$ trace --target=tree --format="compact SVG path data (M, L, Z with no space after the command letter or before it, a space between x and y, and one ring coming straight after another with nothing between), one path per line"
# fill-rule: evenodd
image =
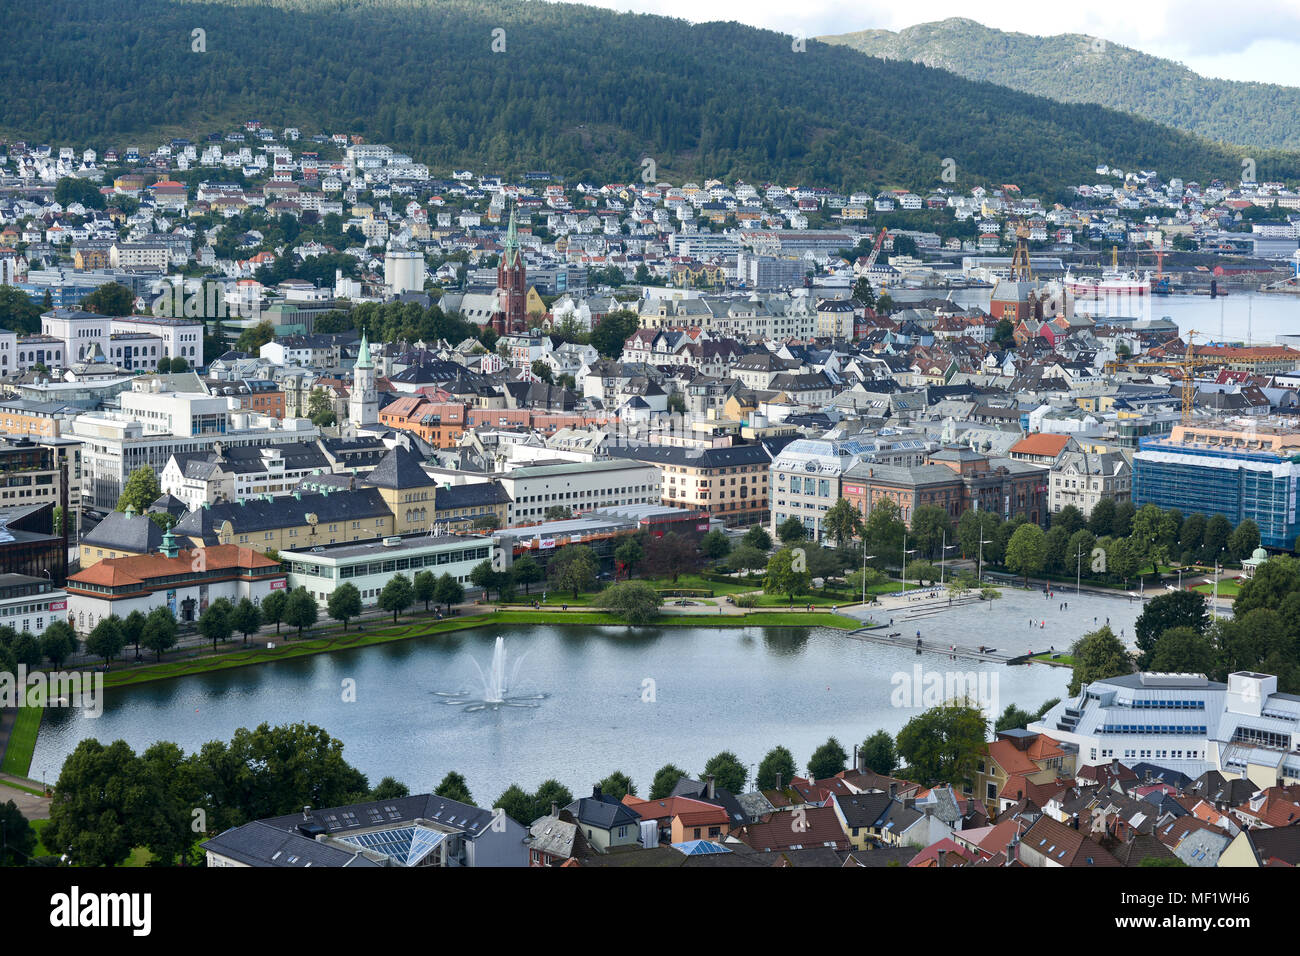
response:
M912 512L909 540L914 541L919 553L929 558L944 559L942 549L947 541L948 546L957 544L949 515L945 508L934 505L921 505Z
M795 596L806 592L810 585L810 575L806 568L806 562L796 555L794 549L787 547L774 554L768 562L763 588L770 593L787 594L791 608Z
M1165 630L1156 641L1149 657L1147 669L1160 672L1214 674L1217 663L1217 654L1213 641L1202 632L1192 627L1179 626Z
M792 545L805 540L808 536L807 530L799 518L792 516L783 521L777 528L777 536L785 546Z
M247 644L248 638L262 626L262 613L258 606L249 597L243 597L234 607L231 617L231 626L243 635L243 642Z
M77 866L118 866L125 862L137 843L138 827L129 810L132 801L145 799L138 758L132 749L121 739L107 746L92 738L82 740L63 763L50 805L50 818L41 835L41 842L54 854L67 853Z
M1252 577L1242 584L1237 597L1233 602L1234 616L1241 617L1253 610L1261 608L1279 610L1287 596L1300 591L1300 559L1284 556L1276 556L1258 565Z
M500 521L499 517L495 513L481 515L475 518L472 523L472 529L480 531L490 531L495 530L499 527Z
M679 780L686 776L685 771L671 763L663 766L654 775L648 799L655 800L665 799L671 795Z
M385 585L378 596L378 604L381 609L393 612L393 622L396 624L399 613L404 612L414 603L414 589L410 578L400 573L392 577Z
M288 601L288 595L284 589L270 591L261 601L261 611L265 622L276 624L276 634L280 634L280 626L285 617Z
M636 796L636 788L630 777L621 771L614 771L598 783L603 795L609 796L621 802L624 796Z
M24 631L13 643L11 652L16 662L30 668L36 668L40 663L43 657L39 640L29 632Z
M826 742L815 750L809 762L809 773L813 779L819 780L832 777L846 769L848 755L835 737L830 737Z
M174 615L165 605L154 609L147 615L141 638L141 644L146 648L155 652L159 662L162 658L162 654L177 644L177 625Z
M860 754L863 761L867 767L876 773L884 775L892 774L897 765L897 755L893 739L887 731L878 730L867 738L862 744Z
M129 506L137 514L145 514L150 506L160 497L162 493L158 477L154 470L148 466L140 466L129 476L117 503L116 510L124 512Z
M722 751L708 760L704 769L704 777L713 776L716 787L724 788L734 794L741 794L744 790L744 785L748 774L745 766L733 752L727 751Z
M491 560L485 560L471 568L470 582L475 586L483 590L485 599L490 600L492 589L499 589L502 584L503 580L494 567Z
M390 776L385 776L379 783L368 795L369 800L376 801L402 799L410 796L409 788L404 784Z
M846 584L849 589L856 594L861 594L865 591L869 594L872 590L886 583L889 579L887 575L875 568L867 567L849 573L846 578Z
M1073 659L1073 673L1068 691L1071 697L1078 695L1083 684L1129 673L1134 669L1128 651L1107 625L1097 630L1086 634L1075 643L1070 652Z
M1200 513L1193 513L1184 519L1179 540L1180 560L1187 561L1195 561L1203 545L1207 521L1206 516Z
M1105 548L1106 556L1106 566L1109 573L1123 581L1125 588L1129 580L1137 571L1139 566L1139 558L1134 545L1129 538L1119 537L1111 540Z
M1064 569L1067 573L1072 569L1079 575L1083 576L1092 573L1093 551L1096 546L1096 540L1090 531L1085 528L1081 528L1070 536L1063 555Z
M734 570L754 570L766 568L769 557L768 552L743 543L734 549L728 557L726 563L727 567Z
M760 525L753 525L745 534L742 539L743 544L757 549L764 552L770 551L772 547L772 541L771 537L765 528Z
M702 557L699 549L691 539L676 532L669 532L661 537L651 539L646 548L645 567L648 574L657 578L670 578L675 585L682 574L698 571L702 564Z
M1113 524L1110 532L1117 538L1124 538L1132 534L1133 522L1136 512L1134 504L1130 501L1121 501L1116 504Z
M288 597L284 611L284 620L288 625L297 629L297 636L301 639L303 629L314 625L318 618L319 609L315 599L305 587L300 587L292 592Z
M362 609L360 590L350 582L345 582L331 592L327 600L327 612L331 618L341 622L346 632L349 620L360 616Z
M212 641L214 653L218 641L223 643L229 640L233 630L230 618L233 609L228 599L224 598L218 598L210 603L207 609L203 611L198 622L198 631L207 639Z
M1115 519L1116 505L1115 500L1108 498L1102 498L1094 504L1087 523L1088 529L1095 537L1112 536Z
M1073 505L1066 505L1059 511L1052 515L1051 522L1052 528L1064 528L1067 538L1086 526L1086 522L1078 508Z
M1232 527L1226 516L1220 514L1216 514L1209 517L1206 523L1201 551L1201 561L1208 564L1212 564L1226 557L1220 553L1229 550Z
M116 281L98 286L81 301L81 308L86 311L106 316L129 316L134 312L135 296L131 290Z
M862 520L858 511L846 500L841 498L827 510L822 520L822 524L824 535L842 548L862 532Z
M987 725L980 708L970 701L953 700L929 709L910 719L897 736L897 752L908 765L908 777L930 785L945 783L960 786L970 775L985 746Z
M43 309L51 308L53 304L43 307L36 303L22 290L10 285L0 285L0 327L23 334L39 334L41 327L40 317Z
M433 791L436 795L470 805L474 802L466 781L462 775L454 771L449 771Z
M776 746L767 754L759 764L755 783L756 789L763 791L788 786L797 772L793 756L789 750L782 746Z
M616 563L624 569L629 580L631 578L635 567L641 563L645 555L643 547L635 537L629 537L615 549L614 555Z
M493 802L493 807L501 809L505 816L525 826L529 826L535 818L534 815L535 805L533 797L516 784L512 784Z
M568 519L572 517L572 510L569 506L561 505L555 505L546 507L543 518L548 521Z
M98 657L102 657L107 665L112 657L120 653L125 645L125 639L122 632L121 620L115 615L101 619L86 639L86 651Z
M903 547L903 539L906 528L898 505L890 499L884 499L876 502L865 520L862 534L864 545L870 553L876 555L878 564L888 561L892 562L897 555L897 566L901 568L904 562Z
M37 846L36 833L12 799L0 805L0 833L4 834L0 842L0 867L19 867L29 865Z
M1014 704L1010 704L996 720L994 730L999 733L1005 730L1024 728L1036 719L1034 715L1022 710Z
M663 598L658 591L649 584L642 581L625 581L613 585L605 590L598 596L597 605L611 611L631 625L643 625L651 622L659 615L663 602Z
M1158 595L1146 604L1136 621L1134 629L1136 646L1139 652L1138 667L1143 670L1150 670L1152 655L1159 638L1167 631L1174 628L1190 628L1203 636L1209 627L1210 619L1205 596L1195 591L1180 590Z
M1015 342L1014 337L1014 326L1009 318L1003 317L997 323L994 330L993 339L995 344L1004 349L1008 349L1014 347Z
M551 586L558 590L571 590L575 600L582 591L594 588L598 571L598 563L594 553L589 546L572 544L563 548L551 558L547 569Z
M702 536L699 542L699 549L709 560L718 561L727 556L731 550L731 542L725 533L720 530L715 529Z
M57 180L54 192L54 201L66 209L74 203L79 204L88 209L104 209L106 204L103 194L100 193L99 188L92 180L73 177L63 177Z
M616 310L606 314L598 323L591 333L590 344L602 357L616 359L621 355L626 341L637 331L639 320L637 313L631 310Z
M436 598L437 580L432 571L423 570L416 573L412 580L414 601L424 602L426 613L430 610L430 603Z
M1045 562L1046 552L1045 536L1041 528L1031 523L1024 523L1016 529L1009 542L1005 558L1006 566L1014 572L1022 574L1027 587L1030 575L1041 571Z
M1071 569L1067 567L1066 556L1070 534L1064 526L1054 523L1044 537L1044 568L1049 572L1058 574Z
M550 814L552 806L557 809L565 807L573 802L573 795L569 789L559 782L553 779L548 779L542 783L532 797L533 805L529 822Z
M905 576L910 580L923 585L938 581L940 574L939 569L929 561L915 560L907 563L905 570Z
M54 669L60 669L63 664L77 649L78 642L74 629L63 619L56 619L47 626L40 639L41 653Z
M1231 534L1229 540L1228 548L1231 555L1238 562L1251 557L1253 553L1260 545L1260 533L1257 523L1248 518L1243 520Z
M259 355L261 347L273 341L275 337L275 326L268 320L264 320L256 325L244 329L236 341L234 350L255 356Z
M550 366L540 358L532 362L530 370L539 380L547 384L553 384L553 372Z
M543 575L541 567L535 559L529 554L525 553L516 560L510 569L510 577L513 584L523 586L527 596L531 585L542 580Z
M465 589L459 582L448 573L445 573L438 578L435 594L435 601L446 606L448 614L450 614L452 605L462 602L465 596Z

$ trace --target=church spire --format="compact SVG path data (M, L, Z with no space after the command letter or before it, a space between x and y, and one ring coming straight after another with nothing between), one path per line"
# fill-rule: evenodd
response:
M358 367L368 368L372 367L372 363L368 343L367 336L364 330L363 331L358 356L356 363Z
M513 268L517 261L519 253L519 246L516 221L516 212L517 206L512 204L507 233L504 248L504 257L505 265L509 268Z

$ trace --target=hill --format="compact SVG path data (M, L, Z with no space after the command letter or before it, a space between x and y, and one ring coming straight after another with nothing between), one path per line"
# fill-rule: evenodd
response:
M1010 182L1051 197L1064 184L1090 180L1099 161L1204 179L1237 177L1240 152L1130 115L1087 104L1063 104L907 62L887 61L814 41L795 53L790 36L729 23L704 24L569 5L508 0L134 0L126 17L119 0L51 0L7 7L6 43L24 55L0 60L0 132L52 144L151 145L161 133L195 138L255 119L272 126L355 134L399 147L444 173L452 166L507 173L543 167L566 175L630 181L641 177L645 157L654 159L660 179L715 176L798 181L844 188L939 185L945 156L955 160L958 186ZM1300 177L1300 154L1256 155L1262 178ZM191 52L195 29L203 30L205 52Z
M898 32L871 30L819 38L828 43L848 46L872 56L920 63L1063 102L1093 103L1128 112L1213 140L1251 147L1300 149L1300 128L1294 120L1300 113L1300 88L1273 84L1229 81L1204 77L1180 64L1102 39L1075 34L1041 37L992 29L967 19L955 18L911 27Z

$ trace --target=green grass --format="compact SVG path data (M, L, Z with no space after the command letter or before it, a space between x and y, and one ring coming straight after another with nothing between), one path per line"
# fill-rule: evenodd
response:
M861 604L861 594L847 591L823 590L813 591L795 596L793 601L785 594L765 592L758 596L758 607L790 607L792 602L795 608L811 604L818 606Z
M42 707L19 707L0 771L25 778L28 774L43 713Z
M1074 667L1074 660L1071 655L1062 653L1053 660L1052 652L1043 652L1032 656L1030 660L1049 664Z
M1221 579L1218 583L1218 597L1237 597L1240 591L1240 585L1236 580L1230 579ZM1208 596L1213 596L1215 592L1214 584L1212 582L1207 584L1197 585L1192 590Z

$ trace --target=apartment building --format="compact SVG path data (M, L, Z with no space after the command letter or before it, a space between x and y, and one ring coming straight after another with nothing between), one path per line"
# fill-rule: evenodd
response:
M768 490L772 452L767 444L755 443L716 448L655 446L617 447L610 449L611 456L641 462L658 468L661 480L661 501L666 506L700 511L730 527L747 527L757 524L766 525L770 519Z

